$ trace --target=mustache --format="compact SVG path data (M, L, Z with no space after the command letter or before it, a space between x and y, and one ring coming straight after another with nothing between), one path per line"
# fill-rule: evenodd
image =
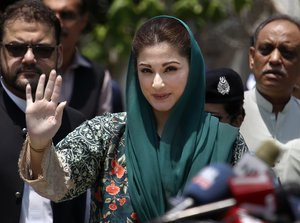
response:
M42 70L37 67L33 65L32 66L30 65L26 65L28 66L23 66L19 68L16 70L16 74L19 74L25 72L29 72L36 73L40 75L43 73Z
M267 74L271 73L276 75L285 76L286 75L283 71L276 69L270 69L263 71L262 74Z

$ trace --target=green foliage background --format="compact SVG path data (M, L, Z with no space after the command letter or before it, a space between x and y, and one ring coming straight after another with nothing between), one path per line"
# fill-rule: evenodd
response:
M230 14L235 13L239 13L246 7L251 7L252 0L89 0L90 23L86 33L82 39L80 46L82 53L92 59L100 62L106 65L111 72L113 77L117 78L124 73L130 50L132 39L137 28L146 20L157 15L166 14L175 16L187 22L195 33L200 33L202 27L206 24L220 21Z

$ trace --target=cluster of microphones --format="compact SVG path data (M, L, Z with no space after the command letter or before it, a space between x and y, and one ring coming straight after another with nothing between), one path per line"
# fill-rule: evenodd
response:
M202 169L186 187L181 197L175 198L170 202L173 207L161 217L151 222L153 223L221 223L291 223L300 222L300 183L300 179L294 182L282 183L275 175L272 169L280 153L279 147L271 141L266 141L257 151L254 155L246 153L234 167L224 163L214 163Z

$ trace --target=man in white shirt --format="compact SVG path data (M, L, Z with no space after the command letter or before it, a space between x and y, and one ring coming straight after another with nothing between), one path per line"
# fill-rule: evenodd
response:
M249 49L249 66L256 79L256 84L255 88L245 92L245 102L244 106L246 115L240 129L250 150L254 152L265 140L272 139L282 148L282 155L275 165L274 169L283 183L290 181L300 180L300 106L299 102L292 94L300 69L300 25L298 21L286 15L277 15L262 22L257 28L254 34L252 44Z

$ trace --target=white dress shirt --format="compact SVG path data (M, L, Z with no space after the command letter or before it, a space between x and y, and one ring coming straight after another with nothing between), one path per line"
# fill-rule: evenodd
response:
M285 106L282 112L278 112L277 116L272 112L273 108L272 104L268 101L267 101L255 88L245 92L245 101L244 106L246 114L245 118L240 128L240 131L243 136L250 151L255 152L264 141L264 140L273 139L282 150L281 156L276 164L274 169L276 173L280 178L280 180L284 183L288 181L300 181L300 101L292 96L289 101Z

